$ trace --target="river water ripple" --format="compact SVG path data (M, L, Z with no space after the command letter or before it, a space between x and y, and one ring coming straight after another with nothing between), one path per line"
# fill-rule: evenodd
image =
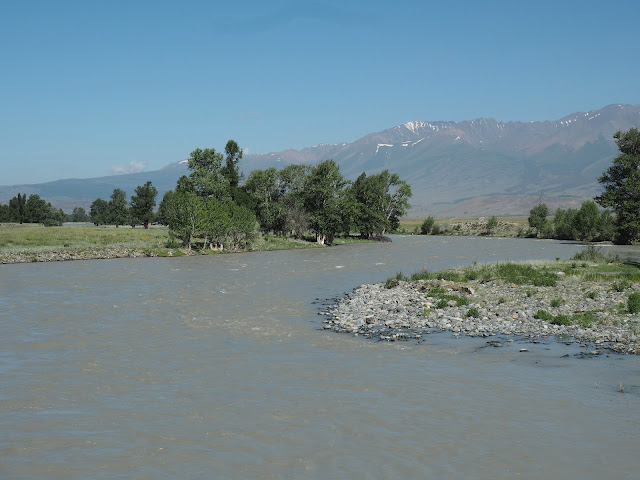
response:
M336 297L360 284L382 281L400 270L408 273L425 268L432 270L469 263L510 259L569 257L580 245L551 241L457 237L395 237L392 244L354 245L326 249L181 258L127 259L0 266L0 477L13 479L304 478L376 479L383 478L636 478L640 463L640 358L616 355L579 359L580 348L549 339L520 354L517 340L512 348L483 348L487 339L456 339L447 333L429 335L424 343L379 343L323 331L316 300Z

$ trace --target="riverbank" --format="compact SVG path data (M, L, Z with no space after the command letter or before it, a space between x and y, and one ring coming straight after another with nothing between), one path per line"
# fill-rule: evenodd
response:
M388 341L418 339L437 331L448 331L457 336L493 337L499 335L525 337L534 342L541 337L555 336L566 342L578 342L595 346L591 353L598 354L607 349L621 353L640 354L640 270L637 265L617 262L600 254L588 256L579 254L571 260L542 263L480 265L441 272L416 274L410 280L400 275L384 284L362 285L349 293L335 305L330 306L322 313L327 316L324 329ZM487 340L494 347L509 346L510 342Z
M157 226L147 229L126 227L96 227L91 224L69 225L60 227L48 227L32 224L1 224L0 229L0 264L124 258L157 257L172 257L190 255L220 254L221 252L208 249L201 250L180 248L178 244L170 238L168 227ZM312 241L272 235L257 235L248 251L265 251L328 247ZM371 242L357 237L339 237L333 242L338 245L354 243Z

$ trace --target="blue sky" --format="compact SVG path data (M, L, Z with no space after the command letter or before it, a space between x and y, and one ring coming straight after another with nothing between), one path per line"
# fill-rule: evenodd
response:
M378 1L288 0L220 2L216 1L58 1L0 0L0 185L35 183L69 177L84 178L129 171L154 170L186 157L197 147L222 149L229 138L252 153L265 153L320 144L354 141L364 135L413 120L462 120L488 116L502 121L553 120L577 111L598 109L612 103L640 104L640 64L637 60L639 2L624 0L607 4L601 1Z

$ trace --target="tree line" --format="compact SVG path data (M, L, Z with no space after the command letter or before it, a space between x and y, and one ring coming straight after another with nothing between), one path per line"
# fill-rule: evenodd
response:
M32 194L27 198L26 194L19 193L10 199L8 204L0 204L0 222L29 223L41 223L47 226L60 226L66 219L66 215L61 209L57 209L48 202L42 199L36 194Z
M157 190L149 180L144 185L136 187L135 193L131 198L130 204L126 200L126 192L118 188L114 189L109 201L99 198L93 201L90 207L89 217L91 222L97 226L102 225L114 225L118 227L121 225L129 225L132 227L139 225L143 225L146 230L154 219L154 208L156 203Z
M530 211L528 222L535 235L540 237L587 241L612 241L618 244L632 244L640 238L640 132L635 127L625 132L618 131L614 135L620 154L613 160L613 164L597 179L604 187L603 193L590 200L583 202L580 209L557 209L553 220L548 219L549 209L545 203L539 202ZM613 207L613 214L608 210L600 211L596 203L603 207Z
M244 184L240 185L243 175L238 171L242 152L235 141L229 139L224 154L212 148L193 150L188 161L190 174L179 179L175 189L165 193L158 210L158 221L169 226L171 234L189 249L198 238L204 247L235 250L245 248L252 240L258 227L260 232L302 238L309 232L313 233L315 241L321 244L332 243L336 235L354 233L369 238L394 230L399 225L399 219L409 207L410 186L396 175L383 170L380 174L368 176L364 173L354 182L346 181L334 160L326 160L314 166L302 165L290 165L280 170L273 168L252 171Z

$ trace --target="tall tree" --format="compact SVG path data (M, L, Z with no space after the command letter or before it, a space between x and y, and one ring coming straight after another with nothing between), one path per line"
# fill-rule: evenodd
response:
M222 168L222 155L213 149L207 148L203 150L198 148L191 153L188 162L188 166L191 172L189 177L197 194L203 198L208 198L212 197L222 201L227 201L231 199L229 180L223 175Z
M90 205L90 212L91 222L97 226L102 225L106 225L108 218L108 201L98 198Z
M138 186L135 190L136 194L131 197L131 212L133 216L138 222L143 224L145 229L149 229L149 225L153 218L153 209L156 204L157 189L152 184L152 182L148 181L142 186Z
M122 224L123 225L127 223L128 217L128 209L127 205L126 194L123 190L117 188L113 191L109 205L108 220L110 224L115 225L117 227Z
M235 189L238 185L241 178L239 171L238 163L242 158L243 152L234 140L229 140L225 147L225 165L222 169L222 173L229 183L231 189Z
M547 222L547 217L549 213L548 206L544 203L539 202L530 210L530 214L528 218L528 222L531 227L536 229L536 233L538 236L542 236L546 228Z
M282 200L282 195L278 183L278 173L276 169L272 167L265 170L256 170L252 171L244 186L245 190L255 198L255 213L259 221L261 230L264 232L272 231L277 233L281 233L285 230L286 216L286 211L285 206Z
M72 221L75 222L85 222L89 221L89 217L83 207L76 207L73 209L72 216Z
M618 148L621 153L614 159L612 164L598 180L604 187L604 192L594 199L603 207L612 207L616 215L616 231L615 242L621 244L630 244L638 240L640 233L640 131L635 127L625 132L618 131L614 135Z
M52 209L51 204L48 204L45 200L40 198L37 194L30 195L25 204L24 211L24 218L26 222L33 223L44 223L45 219L49 217Z
M196 195L193 191L185 190L178 190L172 195L163 197L163 204L166 200L165 209L165 218L171 233L177 237L190 252L192 243L198 227L198 213L202 199Z
M16 197L11 198L9 202L9 207L11 214L11 218L13 222L17 222L21 224L25 222L25 214L26 194L22 194L18 193Z
M321 244L332 243L335 236L342 228L343 220L340 209L340 202L346 182L339 171L339 167L334 160L330 159L324 161L313 167L307 179L304 192L304 206L311 216L311 227L316 235L316 241Z

